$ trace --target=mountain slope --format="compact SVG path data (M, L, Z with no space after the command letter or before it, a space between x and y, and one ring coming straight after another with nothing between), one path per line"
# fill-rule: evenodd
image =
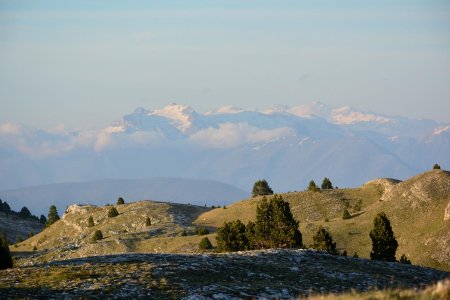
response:
M63 212L72 203L104 205L108 203L115 203L119 196L123 197L127 202L143 199L149 199L199 205L223 205L247 197L248 193L233 186L210 180L199 180L175 178L150 178L148 179L113 179L75 183L64 183L36 186L20 189L4 191L0 191L0 198L7 200L15 209L26 205L31 211L47 215L50 205L56 205L59 212Z

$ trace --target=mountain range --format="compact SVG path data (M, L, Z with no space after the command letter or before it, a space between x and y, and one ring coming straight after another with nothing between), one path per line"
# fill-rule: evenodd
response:
M432 120L416 119L360 111L349 107L332 108L320 103L313 103L291 107L277 105L261 110L247 110L231 107L224 107L204 113L197 112L189 106L173 104L160 109L149 110L140 108L103 128L99 129L72 131L47 131L12 123L0 124L0 190L7 190L29 186L55 183L99 180L107 178L127 179L132 178L168 177L217 180L250 191L252 185L257 179L265 178L276 192L303 190L312 178L318 183L326 176L338 187L357 186L372 178L389 177L404 179L429 169L436 163L446 167L450 165L450 124L440 123Z

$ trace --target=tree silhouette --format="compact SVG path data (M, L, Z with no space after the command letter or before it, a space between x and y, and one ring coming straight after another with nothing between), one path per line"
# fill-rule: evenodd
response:
M93 227L95 225L94 222L93 218L91 215L88 219L88 227Z
M110 218L115 217L119 215L119 213L115 207L111 207L109 211L108 212L108 217Z
M254 183L252 191L252 197L262 196L267 195L271 195L273 194L273 190L270 187L266 180L262 179L264 180L259 180Z
M331 254L335 255L339 254L336 248L336 244L333 240L331 235L325 228L321 227L319 227L318 231L314 234L313 239L313 243L312 248L319 250L325 251Z
M49 211L46 226L50 226L51 225L60 219L59 215L58 214L57 209L55 205L51 205Z
M319 187L318 187L314 181L315 180L311 180L308 185L307 190L310 191L316 192L320 191Z
M205 237L200 241L199 245L199 249L205 251L205 250L209 250L213 248L213 247L209 239L207 238L209 237Z
M369 257L373 260L396 261L395 255L398 245L396 240L389 220L387 216L382 212L377 215L374 220L374 227L370 233L370 237L372 241L372 250Z
M123 198L121 197L119 197L117 201L117 205L123 205L125 203Z
M323 180L321 187L323 189L333 189L333 186L330 180L329 180L326 176Z

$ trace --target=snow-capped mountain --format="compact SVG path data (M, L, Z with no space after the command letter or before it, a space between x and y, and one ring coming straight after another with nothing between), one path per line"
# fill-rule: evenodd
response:
M0 189L8 189L37 184L94 180L106 178L178 177L219 180L250 191L253 181L265 177L275 190L282 191L303 189L311 178L320 182L326 175L338 186L355 186L375 177L392 177L402 179L430 168L434 163L438 163L444 168L450 166L450 125L428 120L383 115L347 107L333 108L317 102L292 107L276 105L260 110L249 110L232 107L223 107L204 113L198 113L190 106L174 104L158 109L139 108L99 130L90 130L71 132L47 132L12 123L0 124Z

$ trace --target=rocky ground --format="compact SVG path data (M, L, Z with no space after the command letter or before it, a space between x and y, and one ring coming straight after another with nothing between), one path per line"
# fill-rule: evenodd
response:
M80 298L153 298L216 299L257 298L271 298L288 299L311 295L390 288L420 288L449 277L450 273L439 271L433 269L395 263L378 262L355 258L333 256L320 252L309 250L283 250L278 249L222 254L126 254L80 258L19 267L0 272L0 298L19 298L23 299L46 298L59 298L63 299Z

